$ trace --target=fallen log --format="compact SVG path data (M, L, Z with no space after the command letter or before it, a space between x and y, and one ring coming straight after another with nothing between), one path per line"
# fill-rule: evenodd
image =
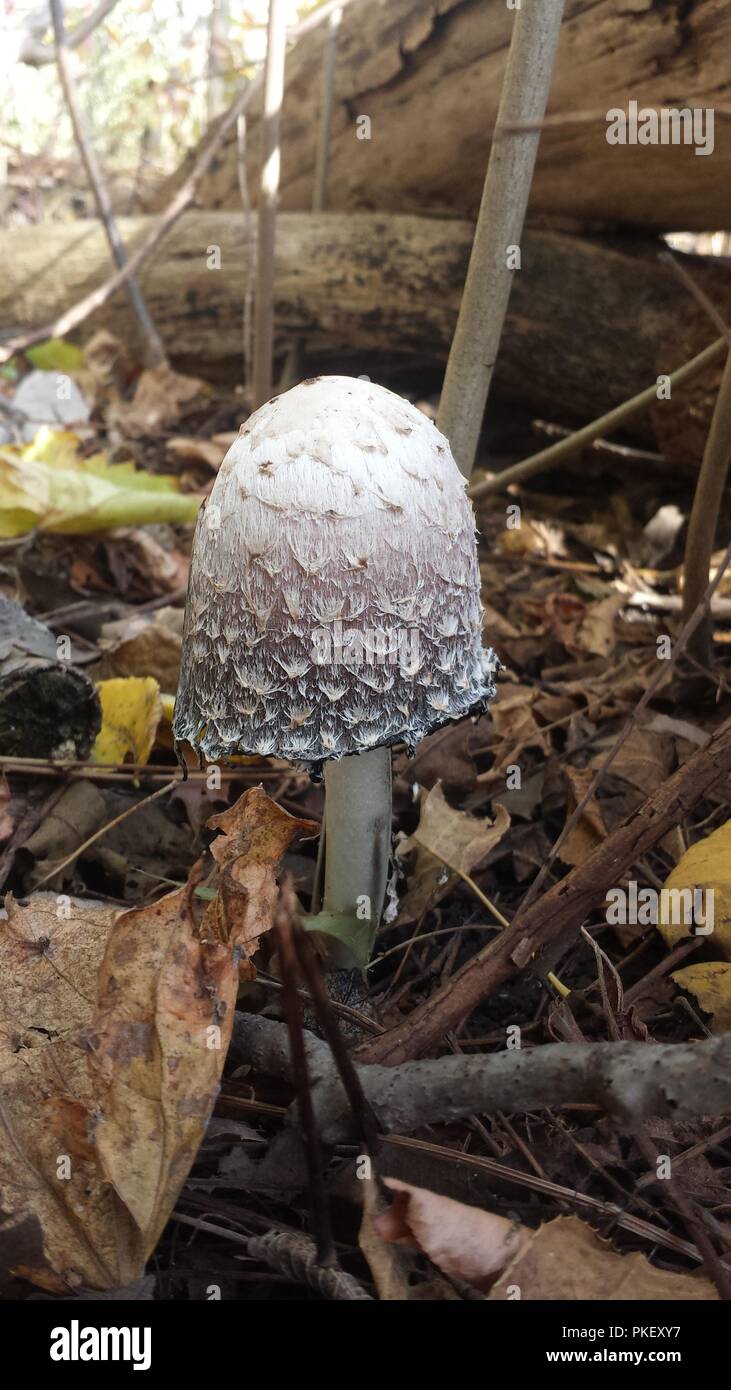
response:
M520 402L522 412L574 424L601 415L705 347L716 332L671 270L658 262L655 240L613 244L541 230L524 235L521 270L516 272L493 388L496 397ZM306 337L309 370L384 371L400 364L443 366L453 332L471 243L471 222L358 212L354 214L282 214L278 223L275 276L276 349L282 354L293 337ZM240 379L243 296L254 258L256 229L236 213L186 213L141 270L139 282L171 359L181 368L220 381ZM6 271L0 289L0 338L49 319L79 300L111 272L109 253L97 222L80 222L0 233L0 256ZM635 438L669 439L675 459L695 464L702 450L720 368L714 367L633 425ZM688 257L690 271L727 319L731 319L731 268L722 262ZM138 331L122 291L83 324L82 339L102 324L130 343ZM120 229L130 253L150 229L151 218L120 219Z
M731 84L727 56L731 42L731 7L723 0L568 0L531 200L532 217L570 218L578 224L620 224L668 229L708 230L731 227L731 143L727 137ZM474 216L478 207L514 15L504 0L354 0L344 10L338 38L326 204L335 211L365 208ZM281 208L299 211L311 207L326 24L302 37L288 56L282 124ZM713 157L697 156L693 145L659 143L618 145L607 143L607 111L627 108L630 96L641 108L714 108ZM197 193L200 207L240 207L235 136L231 137ZM259 102L249 118L249 183L253 193L258 186ZM158 192L150 208L162 208L190 170L193 154Z

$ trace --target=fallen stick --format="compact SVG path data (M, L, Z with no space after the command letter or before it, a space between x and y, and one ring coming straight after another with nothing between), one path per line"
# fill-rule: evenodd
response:
M719 727L708 743L694 754L580 864L518 916L509 927L469 960L440 990L395 1027L360 1047L356 1057L364 1063L384 1063L393 1066L422 1055L439 1044L447 1032L458 1026L478 1004L566 931L578 931L589 913L604 900L608 888L619 883L630 867L688 814L689 810L731 772L731 718Z
M455 1056L409 1062L394 1067L358 1066L358 1077L385 1133L409 1134L428 1124L454 1122L473 1114L524 1111L565 1104L593 1104L635 1124L643 1118L721 1114L731 1105L731 1035L691 1044L596 1043L561 1043L471 1057ZM321 1140L331 1145L354 1138L352 1111L326 1044L308 1035L308 1055L314 1078L313 1103ZM292 1077L285 1025L262 1016L236 1013L231 1046L232 1058L270 1076Z

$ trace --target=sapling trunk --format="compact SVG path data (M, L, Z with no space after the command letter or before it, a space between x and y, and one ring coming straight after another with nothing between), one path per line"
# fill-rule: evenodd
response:
M703 598L707 587L719 516L731 460L731 352L729 352L720 385L705 451L697 483L688 528L684 559L683 619L686 623ZM702 665L708 665L712 658L712 617L709 609L688 642L688 650Z
M517 9L499 109L461 306L446 370L436 425L448 438L457 464L466 478L472 474L491 379L498 352L515 266L508 253L519 247L547 101L565 0L527 0ZM527 125L524 132L500 128Z
M392 793L390 747L383 747L327 763L325 770L325 820L326 834L324 869L323 912L355 919L369 925L371 942L380 921L386 893L391 845Z

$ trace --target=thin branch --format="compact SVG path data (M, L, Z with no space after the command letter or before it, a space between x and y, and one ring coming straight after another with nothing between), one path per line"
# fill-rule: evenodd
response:
M317 1261L323 1267L332 1266L336 1261L321 1150L315 1121L301 1010L297 989L297 950L294 942L296 899L290 883L286 879L282 886L273 924L275 933L283 988L284 1007L289 1041L292 1074L297 1094L298 1119L302 1130L308 1175L308 1189L312 1230L317 1242Z
M294 933L295 950L322 1028L332 1053L333 1059L348 1099L357 1131L371 1157L375 1159L380 1147L379 1131L377 1119L363 1092L357 1071L338 1027L332 1004L328 996L321 969L311 941L299 922L295 920Z
M527 132L507 141L493 140L464 291L444 380L436 425L445 434L462 473L469 478L473 468L491 379L501 338L514 273L509 259L511 248L519 247L541 133ZM496 125L496 136L503 125L543 120L563 15L564 0L524 0L516 13Z
M693 612L708 581L716 531L731 458L731 351L728 356L720 385L694 496L686 540L683 569L684 580L683 603L683 617ZM707 611L689 645L690 654L704 665L709 665L712 654L712 617Z
M68 35L67 42L69 49L73 50L80 46L104 20L118 2L118 0L103 0L85 20L82 20ZM55 62L56 56L54 46L41 43L33 35L29 35L24 41L18 54L18 61L30 66L38 67Z
M50 870L41 878L34 883L34 891L38 891L40 887L54 877L71 864L93 844L122 822L145 806L169 792L179 785L179 779L175 778L141 800L135 803L102 827L76 848L64 860L54 864Z
M244 234L247 245L253 241L253 214L247 176L247 116L243 112L238 118L236 127L237 149L237 174L244 219ZM252 348L253 272L254 258L249 256L247 260L244 288L242 322L243 350L243 381L244 391L249 395L252 390L252 373L253 353Z
M255 407L270 399L273 389L273 370L274 318L273 301L276 218L280 177L280 119L283 96L287 34L286 25L286 8L284 0L269 0L266 61L264 79L264 106L262 118L262 146L258 220L257 261L257 282L255 306L254 375Z
M683 653L689 646L695 633L702 624L710 606L712 598L731 561L731 546L730 544L711 585L707 583L705 590L687 618L675 644L669 661L658 661L655 673L644 689L640 698L590 782L552 847L549 855L536 878L528 890L521 906L521 913L532 903L546 879L559 852L571 831L580 819L636 724L639 717L659 687L664 684Z
M323 62L320 114L312 200L312 213L319 213L324 210L326 198L337 47L337 35L342 17L342 9L334 8L330 15ZM305 353L305 339L303 335L296 335L290 345L280 379L279 390L284 391L296 384L303 377Z
M62 337L69 333L105 303L150 256L180 217L195 195L197 188L219 151L230 129L261 87L261 79L257 77L250 82L239 95L217 128L214 136L199 156L191 173L140 246L131 254L124 269L118 271L73 307L52 321L5 342L0 348L0 363L7 361L14 355L32 345L54 337Z
M643 1125L633 1120L631 1130L636 1144L653 1171L653 1180L664 1193L675 1208L702 1256L707 1275L715 1284L722 1300L731 1301L731 1273L720 1258L711 1241L701 1215L691 1201L674 1175L660 1179L656 1175L657 1171L658 1149Z
M708 583L714 544L731 457L731 353L729 351L717 396L700 471L696 484L686 540L683 567L683 616L687 619L695 610ZM696 301L723 334L727 343L731 348L731 332L715 305L696 283L685 267L668 253L661 256L661 260L668 262ZM689 642L689 653L703 665L709 665L712 658L712 614L708 610Z
M471 1115L535 1110L550 1106L592 1104L625 1119L723 1114L731 1104L731 1036L725 1035L689 1044L561 1043L476 1056L451 1056L386 1067L365 1065L358 1067L358 1078L386 1133L409 1133L430 1124L455 1122ZM282 1024L263 1016L238 1015L239 1052L255 1070L271 1075L291 1075ZM319 1057L319 1076L314 1089L315 1114L324 1140L334 1144L354 1139L352 1111L334 1064Z
M172 1220L239 1245L247 1256L269 1266L290 1281L308 1286L326 1298L337 1300L371 1300L370 1296L354 1278L338 1267L325 1268L319 1263L315 1243L302 1233L272 1230L263 1235L246 1235L205 1219L191 1217L176 1210L172 1215Z
M114 262L122 271L128 264L127 254L115 219L109 194L78 103L69 55L68 41L65 32L61 0L49 0L54 32L56 57L60 81L78 149L92 189L99 217L103 225ZM146 343L148 358L152 365L160 366L166 363L166 355L162 340L153 322L138 283L132 271L128 271L126 288Z
M636 414L657 402L657 382L567 437L492 477L471 486L467 494L474 500L493 494L505 492L510 486L524 481L570 459L602 436L607 436L622 426ZM722 355L727 346L725 338L720 338L667 376L672 389L683 384L697 375Z
M312 202L312 210L315 214L325 209L331 131L338 30L342 19L342 11L338 7L331 12L326 36L323 62L321 100L314 182Z
M533 962L537 954L569 932L577 932L589 913L604 900L607 888L621 880L631 866L686 816L692 807L725 779L731 769L731 718L722 723L707 744L693 755L581 863L526 909L521 909L511 925L465 963L457 973L430 998L388 1032L360 1047L356 1055L365 1062L381 1062L393 1065L428 1052L471 1013L478 1004L513 975Z

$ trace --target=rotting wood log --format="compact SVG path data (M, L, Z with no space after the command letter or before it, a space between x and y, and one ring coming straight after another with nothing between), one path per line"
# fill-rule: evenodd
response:
M525 233L521 269L516 275L493 387L496 397L519 402L524 421L532 414L568 424L581 423L601 415L705 347L716 331L669 268L657 262L658 243L654 239L617 244L544 231ZM443 365L453 332L471 244L472 223L403 215L281 214L276 243L275 302L277 350L282 353L295 335L306 336L309 369L376 373L397 366ZM243 294L256 234L237 213L186 213L142 269L139 282L170 355L177 365L217 381L236 380L240 368ZM0 232L0 254L5 270L0 292L0 337L50 319L82 297L111 272L109 255L100 226L92 221ZM702 453L721 368L721 362L632 424L633 438L666 442L673 459L696 466ZM688 257L691 273L731 321L731 268L725 262ZM133 343L137 329L122 291L78 330L82 341L102 325ZM149 230L151 218L120 219L121 234L130 253ZM217 258L210 248L220 249L220 269L208 268Z
M582 225L601 223L673 229L711 230L731 227L731 141L728 137L731 81L727 58L731 43L731 6L724 0L568 0L547 115L580 116L579 122L546 126L541 142L529 216L572 219ZM334 210L371 209L474 215L478 207L514 15L504 0L354 0L344 10L339 36L326 205ZM320 78L327 25L323 25L300 39L289 55L282 121L282 209L310 209L315 171ZM607 111L627 107L630 98L641 107L715 109L713 153L698 155L690 144L609 145ZM198 192L199 206L239 208L235 139L231 137ZM250 188L258 187L258 103L249 119ZM193 154L157 193L151 207L162 209L189 170Z

